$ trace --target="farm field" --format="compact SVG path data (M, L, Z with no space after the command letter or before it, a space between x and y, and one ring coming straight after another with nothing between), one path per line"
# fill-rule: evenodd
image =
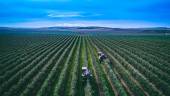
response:
M94 35L94 36L82 34L74 34L68 35L56 34L35 34L25 35L0 35L0 96L170 96L170 36L105 36L99 35L101 36ZM91 72L92 76L86 81L83 80L82 73L82 67L87 65ZM101 51L106 54L107 58L104 62L100 63L98 59L98 52Z

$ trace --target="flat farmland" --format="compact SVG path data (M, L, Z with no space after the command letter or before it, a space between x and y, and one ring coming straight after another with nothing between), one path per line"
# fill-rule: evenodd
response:
M24 35L0 35L0 96L170 96L170 36L110 36L103 36L79 34L68 34L62 35L58 34L47 34L49 35L41 34L28 34ZM87 66L90 71L92 75L87 81L83 80L82 73L82 66ZM98 57L98 52L102 52L106 55L107 59L100 63Z

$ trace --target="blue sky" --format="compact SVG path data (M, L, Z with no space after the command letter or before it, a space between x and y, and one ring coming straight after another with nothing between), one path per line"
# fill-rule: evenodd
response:
M1 0L0 3L0 26L13 27L37 27L60 26L95 26L116 27L123 27L121 28L131 27L135 28L142 27L170 27L170 0Z

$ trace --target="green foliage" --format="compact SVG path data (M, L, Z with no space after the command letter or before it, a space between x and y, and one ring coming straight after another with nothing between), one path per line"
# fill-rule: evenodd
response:
M169 37L153 36L101 36L94 35L96 36L79 35L75 34L59 35L55 34L47 35L40 34L38 35L19 35L9 36L11 35L0 36L0 95L3 96L88 96L128 96L132 95L137 96L170 96L170 41ZM87 81L83 81L81 67L86 65L91 72L92 76ZM107 55L107 59L100 63L99 62L97 52L102 51Z

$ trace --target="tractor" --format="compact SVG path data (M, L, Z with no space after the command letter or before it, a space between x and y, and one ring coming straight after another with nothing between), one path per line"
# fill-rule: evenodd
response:
M82 67L82 76L84 81L85 79L85 81L89 79L92 75L90 71L87 67Z
M90 88L90 82L92 79L92 75L89 69L87 68L89 67L82 67L82 85L84 88L84 90L89 90ZM88 96L89 96L89 95L88 94Z
M83 77L87 77L92 76L89 69L86 67L82 67L82 75Z
M98 52L98 58L100 63L104 61L107 57L106 56L103 52Z

